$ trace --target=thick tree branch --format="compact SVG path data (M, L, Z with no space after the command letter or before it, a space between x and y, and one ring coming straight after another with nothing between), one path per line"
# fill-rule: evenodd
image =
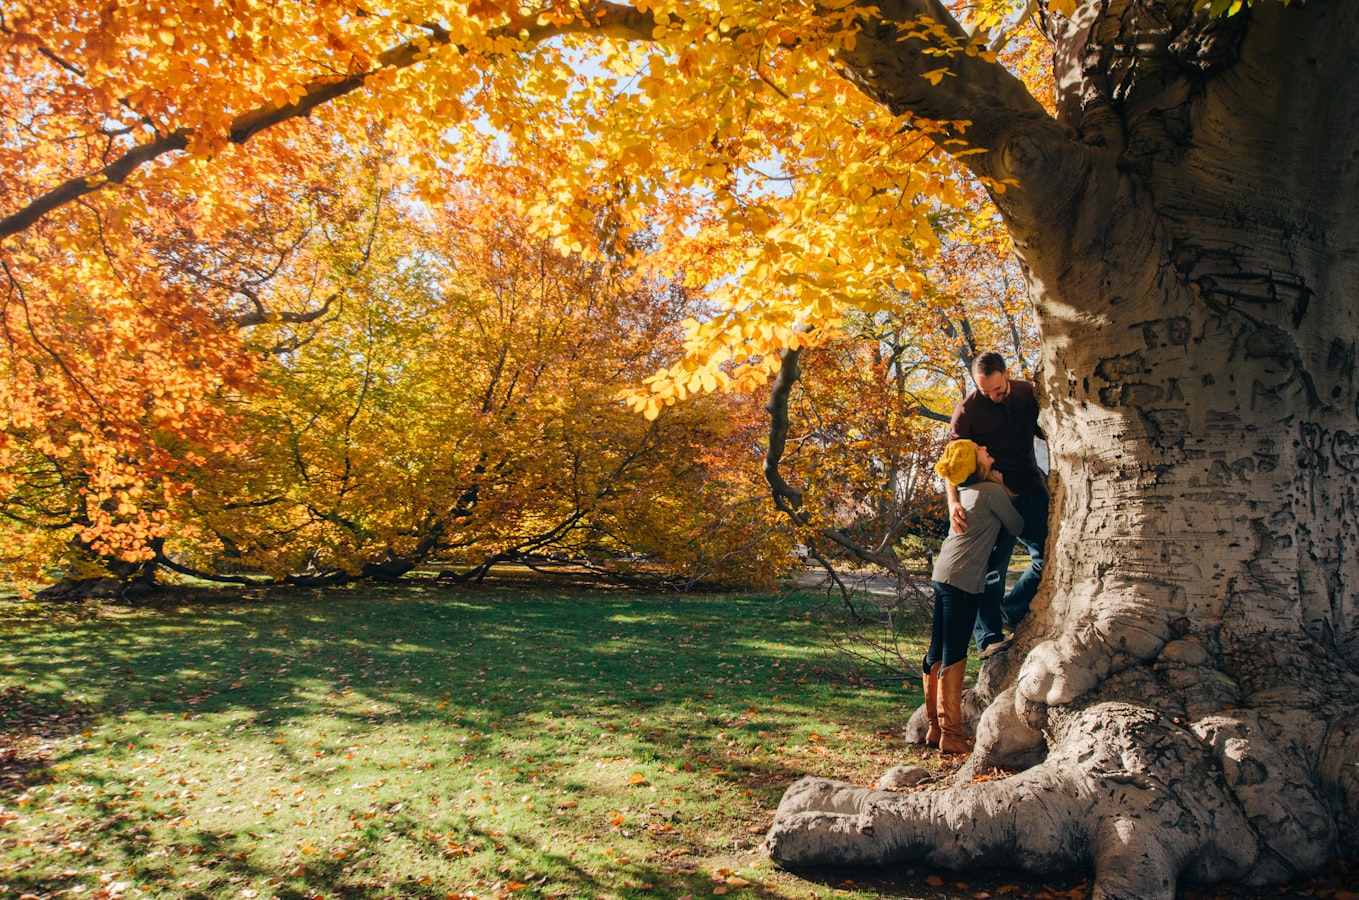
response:
M1029 220L1060 202L1069 202L1079 171L1087 164L1087 149L1078 142L1075 131L1053 119L1014 75L990 57L984 42L975 42L938 0L897 0L864 7L869 14L852 50L838 54L846 76L865 93L895 113L933 120L942 126L938 143L978 177L994 183L1018 184L1020 190L992 191L997 203L1010 219ZM927 36L918 23L938 23L938 31ZM940 57L941 46L953 51Z
M339 292L331 293L320 307L306 312L268 312L259 300L255 292L238 288L238 292L250 297L256 306L255 311L241 314L235 317L233 323L238 328L252 327L271 322L286 324L309 324L327 316L335 300L340 296Z
M779 467L785 451L789 426L788 402L791 391L800 376L799 366L801 349L783 351L779 372L771 386L771 395L766 407L770 417L769 442L763 465L764 475L771 488L776 507L787 514L799 525L806 525L805 514L801 512L802 502L802 493L783 478Z
M158 566L185 576L218 583L246 585L257 583L262 584L268 584L273 582L257 578L253 579L243 576L227 575L206 571L185 565L178 562L158 549L154 562Z
M357 90L378 72L407 69L429 58L438 48L456 46L461 53L469 49L453 43L450 33L438 24L425 24L426 34L396 46L380 55L374 68L340 77L319 77L303 86L297 99L287 103L269 103L234 118L225 139L232 144L243 144L263 130L286 121L307 116L314 109ZM169 153L187 150L195 137L195 129L184 127L142 144L98 170L65 181L0 220L0 240L26 230L49 213L112 183L122 183L141 167ZM581 17L565 23L556 23L535 17L516 18L486 34L488 42L500 37L512 37L527 46L552 36L585 32L624 39L651 40L655 21L651 15L630 7L611 3L596 3L586 8Z

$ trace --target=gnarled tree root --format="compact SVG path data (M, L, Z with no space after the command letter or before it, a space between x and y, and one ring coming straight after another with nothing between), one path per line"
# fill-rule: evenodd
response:
M1315 769L1303 763L1298 746L1281 747L1266 714L1248 711L1234 718L1217 717L1185 727L1144 707L1106 701L1066 717L1050 735L1052 750L1042 763L1009 778L907 794L867 789L824 779L805 778L786 791L764 845L772 860L788 868L823 866L881 866L918 859L942 868L1005 867L1037 874L1094 869L1096 898L1173 898L1178 881L1260 883L1316 871L1334 853L1344 813L1322 801ZM1324 751L1334 755L1355 726L1336 722ZM1356 764L1359 750L1350 746L1337 773Z

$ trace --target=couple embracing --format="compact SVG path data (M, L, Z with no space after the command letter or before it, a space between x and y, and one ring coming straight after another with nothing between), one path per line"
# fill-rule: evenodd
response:
M950 530L933 569L934 607L930 646L923 662L925 697L929 728L925 743L939 746L943 753L969 752L972 744L961 722L961 696L969 636L974 636L982 659L1006 647L1001 627L1014 628L1027 612L1041 578L1048 517L1048 487L1035 457L1034 438L1043 436L1038 424L1038 407L1032 383L1009 378L1005 358L993 351L978 355L972 369L977 388L956 406L950 425L950 442L934 469L947 484ZM1031 563L1007 594L1005 576L1016 541L1028 549Z

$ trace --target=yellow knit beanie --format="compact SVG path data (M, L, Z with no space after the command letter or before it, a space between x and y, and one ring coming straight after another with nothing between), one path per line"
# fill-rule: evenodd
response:
M969 440L962 439L949 442L939 460L934 467L936 474L955 485L960 485L977 470L977 461L976 444Z

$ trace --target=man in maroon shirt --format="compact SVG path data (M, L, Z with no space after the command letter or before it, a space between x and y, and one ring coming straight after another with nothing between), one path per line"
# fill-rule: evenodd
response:
M957 405L951 420L950 439L967 439L987 448L994 460L993 469L1002 475L1005 487L1012 493L1014 506L1025 521L1023 532L1017 536L1003 530L989 561L985 592L979 606L974 636L980 654L986 654L987 648L1002 643L1002 623L1012 629L1026 615L1041 578L1047 532L1049 497L1046 477L1036 462L1034 438L1044 436L1038 424L1038 407L1032 383L1009 378L1005 358L991 350L977 356L972 371L978 388ZM1016 541L1023 544L1030 554L1030 563L1009 594L1005 594L1005 575ZM957 488L949 484L948 497L951 527L960 532L966 529L966 516L958 501Z

